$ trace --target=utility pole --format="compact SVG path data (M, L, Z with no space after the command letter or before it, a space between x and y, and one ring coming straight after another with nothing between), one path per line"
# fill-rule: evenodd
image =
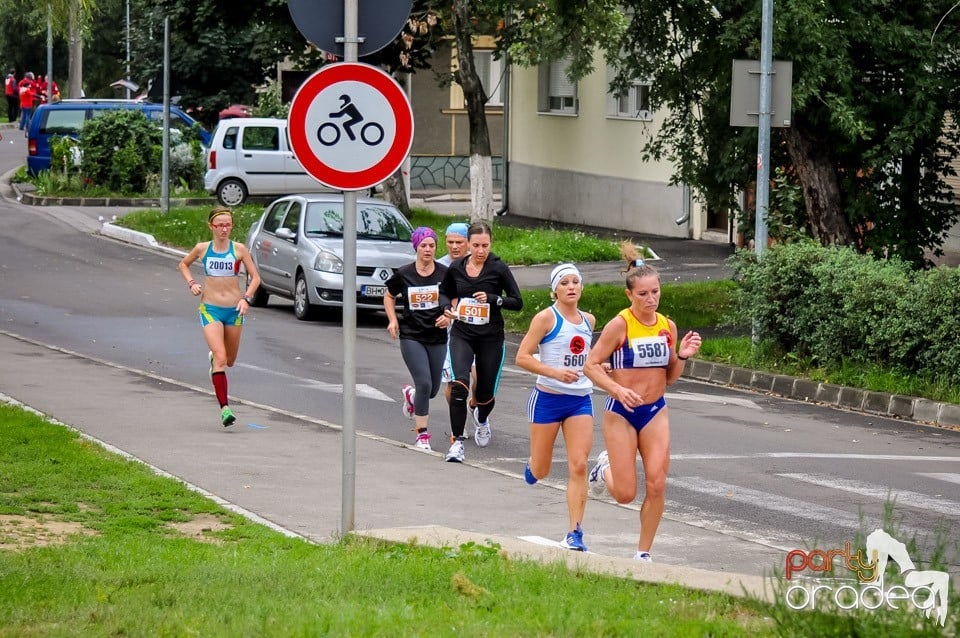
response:
M759 118L757 172L755 206L755 252L760 259L766 247L768 234L767 223L769 195L770 134L772 103L772 77L773 73L772 42L773 0L762 0L761 52L760 63Z

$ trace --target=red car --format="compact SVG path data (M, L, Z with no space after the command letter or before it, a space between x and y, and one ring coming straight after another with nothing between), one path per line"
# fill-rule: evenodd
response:
M231 118L248 117L252 117L254 109L249 106L241 104L233 104L219 112L219 118L222 120Z

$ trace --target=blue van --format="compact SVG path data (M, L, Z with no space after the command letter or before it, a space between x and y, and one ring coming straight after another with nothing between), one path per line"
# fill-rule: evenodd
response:
M36 175L41 171L49 169L51 161L50 137L54 135L67 136L78 140L83 124L87 121L110 110L123 109L136 109L141 111L151 120L162 125L163 113L163 104L132 100L112 100L78 99L40 105L33 114L28 133L28 147L27 168L30 175ZM170 126L174 129L189 131L197 122L177 107L170 106ZM205 147L209 145L211 137L210 133L200 128L201 142Z

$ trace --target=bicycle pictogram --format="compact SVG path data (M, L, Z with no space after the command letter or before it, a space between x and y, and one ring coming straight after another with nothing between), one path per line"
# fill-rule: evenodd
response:
M340 141L341 127L351 141L355 141L357 136L353 129L355 125L363 121L364 117L348 95L340 95L341 105L340 111L328 114L330 118L336 118L347 117L346 121L341 124L334 122L325 122L317 129L317 136L321 144L325 146L332 146ZM385 135L383 127L375 122L368 122L360 128L360 140L368 146L376 146L383 140Z

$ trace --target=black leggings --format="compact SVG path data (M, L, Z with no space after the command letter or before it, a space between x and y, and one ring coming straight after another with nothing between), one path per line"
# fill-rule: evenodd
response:
M400 339L400 348L402 357L412 377L416 391L414 403L414 414L418 416L425 416L429 414L429 401L437 395L441 384L442 371L446 354L446 345L442 343L438 344L426 344L410 339Z
M449 346L454 379L451 383L450 418L451 432L454 437L463 437L465 427L472 365L476 364L476 386L473 398L478 407L478 417L481 422L486 422L493 409L506 352L504 340L470 340L453 332L450 336Z

